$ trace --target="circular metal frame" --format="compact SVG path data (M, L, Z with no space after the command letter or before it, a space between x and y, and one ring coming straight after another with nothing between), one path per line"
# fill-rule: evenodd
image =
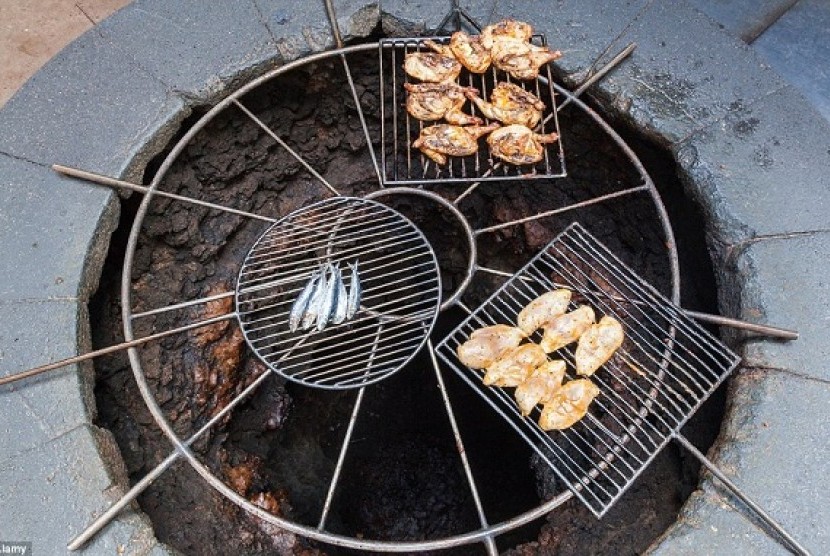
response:
M465 216L450 202L441 196L427 190L402 187L384 188L365 195L368 200L392 195L409 196L417 196L429 199L436 202L455 216L464 231L469 254L469 261L465 273L465 277L458 286L453 294L443 301L440 308L443 311L457 303L470 283L476 270L477 248L472 228Z
M422 348L433 328L439 312L441 295L440 269L433 249L423 233L406 217L388 206L369 199L335 197L320 201L289 213L270 226L253 244L239 270L235 297L237 321L248 346L263 364L287 380L310 387L335 390L358 388L379 382L402 369ZM364 299L395 294L399 299L383 302L389 309L380 311L364 305L354 320L337 325L331 324L322 331L325 336L305 341L313 331L288 333L286 318L296 294L320 265L348 254L350 260L360 260L364 276L373 272L371 253L390 248L390 240L395 247L404 241L419 251L409 256L421 261L414 266L428 266L429 276L424 280L404 284L404 292L388 291L382 282L379 286L363 288ZM383 214L395 220L381 224L384 235L358 250L352 244L365 238L358 234L362 226L349 225L349 211L360 212L361 221L369 215L373 220ZM295 248L281 262L294 274L280 273L274 266L274 259L268 257L264 263L251 259L275 248L267 242L283 239ZM339 355L332 361L331 354L319 361L303 361L297 372L288 372L289 366L280 363L297 355L302 359L310 356L307 346L326 345L326 351L336 350ZM389 365L389 343L413 334L422 334L419 342L406 344L406 350L393 359L395 366ZM300 237L288 233L291 228L306 228L304 232L319 242L320 236L328 236L325 244L317 243L316 249L300 243ZM304 226L293 221L310 213L314 224ZM253 298L246 291L252 280L245 273L256 273ZM386 325L397 321L395 332L384 340L382 333L391 329ZM342 225L346 228L345 240L335 241ZM263 329L267 329L268 344L259 345ZM299 284L299 288L289 291L282 290L287 283ZM388 368L374 369L375 362L381 359ZM305 365L321 365L308 375ZM322 258L314 253L324 246L325 254ZM265 297L269 300L265 307L257 307ZM419 315L428 309L431 313L422 319ZM413 302L413 288L420 299ZM385 262L379 266L388 267L391 263ZM365 207L373 210L367 216ZM299 258L304 266L297 268ZM388 253L380 258L389 260ZM265 263L269 268L260 270ZM331 330L341 328L332 335Z
M154 397L146 380L137 348L129 348L128 354L132 370L144 401L156 422L175 447L176 451L183 456L198 474L220 493L254 516L294 533L317 541L354 549L390 552L409 552L441 549L490 540L499 535L541 517L573 497L571 491L565 491L553 498L511 519L473 531L444 538L426 541L399 542L361 539L330 533L293 522L269 513L240 496L210 471L189 448L189 443L179 438L166 418ZM136 340L132 324L133 318L131 288L131 279L135 253L143 222L160 184L174 162L196 134L219 114L245 94L265 83L287 72L307 64L339 56L344 58L349 54L377 50L378 43L367 43L318 53L296 60L274 69L244 85L217 104L203 116L183 135L163 161L138 209L129 237L124 261L121 287L122 317L125 341ZM674 238L665 208L651 179L636 155L612 128L594 111L570 92L554 83L556 91L591 117L617 144L639 172L656 208L663 228L672 278L671 298L674 303L679 302L680 279L678 258ZM453 297L457 301L462 292L456 292Z

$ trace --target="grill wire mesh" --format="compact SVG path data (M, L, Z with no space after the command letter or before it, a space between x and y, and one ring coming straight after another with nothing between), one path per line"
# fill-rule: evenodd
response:
M379 381L402 367L423 345L437 315L441 297L441 287L436 256L422 233L400 213L374 201L350 198L337 198L320 202L298 210L276 223L263 234L247 255L239 275L236 300L239 322L249 346L268 367L289 379L306 385L332 389L354 388ZM343 271L345 286L352 287L347 264L357 263L362 291L361 307L354 317L339 324L329 323L321 332L316 329L289 331L289 316L292 304L314 273L327 263L338 264Z
M540 79L529 81L515 80L505 73L492 67L484 74L474 74L463 68L457 81L460 85L478 88L482 99L489 100L489 95L498 81L505 81L518 85L534 94L544 102L546 107L538 133L559 133L559 141L544 145L544 159L533 165L517 166L506 164L491 156L485 138L479 139L479 152L475 155L464 157L451 157L444 167L439 166L411 146L423 127L442 122L424 122L410 116L405 107L406 93L402 84L417 82L405 73L403 65L405 55L417 51L431 52L424 42L428 38L396 38L380 40L380 78L382 125L382 171L384 184L394 185L413 185L427 182L448 183L460 183L478 181L496 181L563 177L567 175L552 80L550 65L546 64L540 70ZM469 100L465 105L464 111L484 119L486 124L492 123ZM544 35L534 35L532 42L538 45L547 45ZM449 37L431 37L432 41L448 45Z
M551 242L437 346L439 357L508 421L571 490L598 518L605 514L669 440L736 366L740 358L633 272L576 222ZM588 303L600 316L612 315L622 323L625 333L625 343L607 363L590 378L601 390L585 417L567 430L546 432L538 426L539 407L526 418L521 417L510 389L483 386L481 379L483 372L465 367L457 360L456 349L478 327L502 323L515 326L517 314L528 302L547 291L562 287L573 290L572 307ZM550 355L567 361L569 380L575 377L572 345ZM537 342L542 338L539 331L530 339Z

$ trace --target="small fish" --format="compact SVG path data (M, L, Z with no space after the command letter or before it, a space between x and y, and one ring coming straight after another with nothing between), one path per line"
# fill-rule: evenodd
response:
M361 300L362 294L360 282L358 275L358 261L349 265L351 269L350 286L347 303L346 318L350 319L355 315L359 308Z
M314 324L320 314L320 310L327 286L327 281L325 268L321 267L319 271L319 279L313 292L310 297L310 300L303 316L302 323L303 330L309 330Z
M337 272L337 284L336 301L333 314L330 321L335 324L339 324L346 320L348 304L347 293L340 269L338 267Z
M289 321L289 328L291 332L295 332L299 327L311 299L319 278L318 273L314 272L308 282L292 305Z
M317 321L316 325L317 331L322 331L328 323L329 319L336 307L336 296L338 288L337 283L339 279L339 269L330 263L328 265L329 278L324 293L317 317Z

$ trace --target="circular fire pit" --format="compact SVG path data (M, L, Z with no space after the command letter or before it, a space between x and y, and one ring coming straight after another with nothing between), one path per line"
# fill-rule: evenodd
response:
M674 113L670 110L660 107L666 110L661 113L653 112L649 114L651 120L645 122L645 129L650 133L660 136L664 131L666 135L662 135L664 141L672 142L671 141L683 138L684 128L676 119L672 120ZM716 212L719 205L710 202L711 198L702 197L704 207L707 213L710 230L714 230L718 235L715 237L722 238L727 237L724 231L728 232L730 229L728 224L722 216ZM703 148L698 149L691 143L687 142L682 147L682 149L678 150L681 162L692 168L699 168L705 158L705 153ZM61 161L60 157L56 159L62 152L66 155L66 151L54 150L54 154L47 157L45 152L38 154L36 147L27 154L17 154L17 156L33 158L44 162L48 162L53 160L57 162L78 163L79 159L69 156ZM80 292L81 299L83 300L86 293L94 289L94 278L97 274L93 264L91 269L88 264L83 274L78 273L78 279L75 280L75 285L71 287L77 288L78 281L82 278L86 280L77 291ZM144 141L140 143L142 146L141 150L145 155L142 157L134 158L133 162L138 169L143 165L142 158L146 161L146 154L151 152L157 149L158 141L154 142L150 142ZM630 108L630 113L634 114L635 118L643 115L643 105L637 105L636 102L633 106L625 107L625 96L619 96L616 100L617 107ZM16 106L13 102L10 106L11 111L5 110L2 116L14 118L15 110L21 110L19 107L22 101L18 100ZM387 27L390 27L392 23L397 24L407 19L407 13L399 13L397 19L393 20L389 18L386 19ZM26 151L27 146L27 142L23 142L7 150L13 154ZM279 407L279 403L273 404L271 404L274 424L280 422ZM235 472L238 479L241 473L243 476L245 472L243 462L228 462L231 468L242 466ZM729 274L718 274L721 281L721 287L724 288L735 287L724 279ZM617 81L610 79L606 89L608 91L614 92L619 85ZM206 253L189 253L193 257L205 257L207 261L217 253ZM483 212L493 210L492 205L488 206L485 199L484 204L476 207ZM725 294L723 292L730 291L727 289L722 289L721 300L723 307L728 308L731 306L724 299ZM88 165L78 164L93 170L103 171L107 170L106 166L93 167ZM648 79L639 74L635 70L635 76L638 81L648 83ZM700 191L697 187L698 182L690 181L690 188L693 192ZM660 12L657 8L645 14L655 17L659 17ZM211 275L213 271L215 276L216 269L205 268L204 272L206 277ZM164 301L164 291L163 289L158 292L158 297L153 300ZM162 260L154 260L151 256L147 263L152 268L153 263L165 262ZM101 252L101 244L93 246L92 253ZM687 107L680 112L691 112L692 115L698 117L694 110ZM79 429L70 427L69 430L73 431L72 436L80 434ZM266 497L263 503L272 507L271 498ZM651 97L644 93L643 98L646 98L646 107L651 101ZM540 24L538 25L544 29L544 22L546 19L540 16L539 18ZM280 501L279 496L272 493L273 499L278 505ZM31 299L33 296L19 296L15 299ZM163 232L166 234L176 234L176 229ZM55 285L49 285L48 288L52 288L55 286L60 286L64 279L62 279L61 283L57 283L57 279ZM508 238L507 244L509 248L511 241L516 241L515 238ZM223 353L214 353L214 356L221 359ZM81 516L85 518L77 521L84 523L89 520L85 516ZM122 172L116 170L112 170L107 173L117 174ZM434 461L441 461L441 457L437 454ZM574 63L579 63L579 55L576 55ZM11 372L16 369L8 369L3 368L4 372ZM242 242L232 244L237 247L241 247ZM665 118L666 125L661 124L661 118ZM177 346L171 344L164 348L173 348ZM520 542L527 539L528 537L523 538L513 542ZM491 256L496 258L502 254L497 253ZM741 107L737 106L732 109L738 111ZM475 285L473 285L472 293L475 293ZM230 481L235 476L232 471ZM568 65L564 66L565 71L568 71ZM185 230L186 226L177 232L181 232ZM117 527L113 527L112 530L117 532ZM517 201L519 198L514 198L510 201ZM89 280L88 276L93 276L92 281ZM786 321L777 324L789 324ZM705 508L701 509L699 507L699 511L706 511ZM741 384L747 384L746 381L742 381ZM657 103L657 99L655 96L654 103ZM183 433L186 431L182 430L177 433ZM10 163L14 166L18 162ZM188 220L183 218L182 223ZM705 185L705 179L701 181ZM737 310L732 312L738 314ZM740 400L740 398L734 398L732 399ZM117 25L117 21L112 25ZM7 114L12 114L12 116L7 116ZM681 244L681 254L683 252ZM221 335L225 331L220 331ZM88 430L84 427L83 431ZM25 98L25 95L21 97L19 98ZM668 136L668 140L664 139ZM244 484L244 476L242 480ZM692 99L695 96L691 95ZM717 246L717 243L712 244ZM63 539L64 542L68 539ZM388 8L394 10L395 8ZM525 234L527 237L527 230Z

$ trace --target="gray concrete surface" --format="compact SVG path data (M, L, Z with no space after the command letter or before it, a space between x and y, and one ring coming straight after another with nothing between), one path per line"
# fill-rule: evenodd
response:
M721 284L719 298L723 314L796 327L804 332L803 342L787 345L730 334L730 342L749 362L735 381L721 438L711 455L737 483L764 505L816 554L830 553L830 540L821 525L828 522L826 465L828 387L821 325L828 320L827 237L818 228L829 166L821 154L830 134L807 102L785 104L779 97L789 90L749 47L683 2L633 2L610 8L603 2L505 3L502 8L527 17L556 44L569 45L571 59L560 66L567 82L576 82L611 41L619 48L635 39L640 45L636 53L594 91L624 120L644 128L657 140L674 150L690 191L708 207L710 247ZM331 45L318 31L326 28L322 9L261 0L240 10L225 10L215 3L217 18L203 17L203 2L137 0L110 22L80 38L51 62L0 111L0 207L8 205L2 241L20 272L3 271L0 304L8 326L0 331L0 375L88 348L85 302L99 268L118 197L90 192L90 202L76 207L77 190L46 176L45 164L60 162L138 180L149 157L159 151L194 104L211 101L245 78L287 58ZM63 554L65 543L120 493L126 481L109 435L90 425L93 412L81 371L69 368L47 381L27 381L0 393L25 415L0 423L1 447L11 447L0 460L0 495L6 503L0 521L4 538L32 539L43 554ZM679 522L652 550L657 553L772 554L782 551L717 485L706 482L686 506ZM107 528L86 551L92 554L161 552L145 520L129 512ZM440 2L394 0L381 3L385 29L429 28L441 19ZM340 21L345 34L359 34L377 23L378 12L368 3L350 2ZM204 51L211 36L220 40L223 28L252 33L250 45L231 37L230 43ZM167 68L143 58L161 55L155 43L176 54ZM471 11L488 13L490 2L470 2ZM63 233L43 231L52 217ZM60 221L63 207L79 222ZM54 413L54 404L66 404L67 414ZM785 203L800 198L792 211ZM787 132L775 130L786 120Z

